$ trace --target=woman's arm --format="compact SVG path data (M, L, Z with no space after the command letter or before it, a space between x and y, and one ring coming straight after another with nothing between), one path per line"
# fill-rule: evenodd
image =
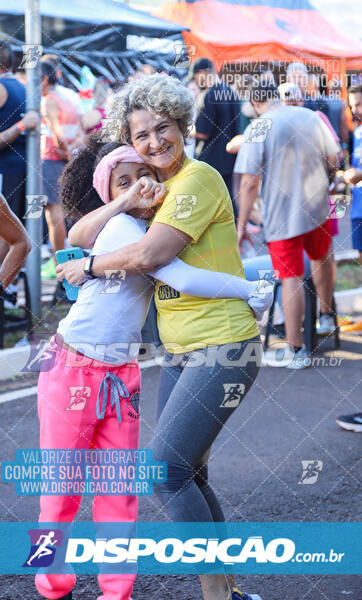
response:
M187 246L191 239L188 235L173 227L159 223L153 223L149 230L139 242L128 245L116 251L105 254L101 256L96 256L93 262L93 274L97 277L105 276L105 271L114 270L126 270L128 275L134 275L142 273L146 274L158 268L167 264ZM61 263L56 268L58 280L65 279L73 285L80 286L86 279L84 269L85 258Z
M127 212L134 208L140 208L147 209L156 205L162 201L167 192L165 186L147 177L143 177L126 192L120 195L110 203L104 205L82 217L71 229L68 235L69 243L73 246L78 246L85 249L92 248L99 233L110 218L122 212ZM154 190L157 186L157 191Z
M191 238L186 234L170 226L155 222L145 236L135 220L133 227L127 226L128 245L115 251L96 256L93 263L93 274L97 276L103 276L107 270L112 271L126 270L128 276L141 273L148 273L180 292L190 295L207 298L235 298L247 300L257 319L260 319L264 311L271 306L273 295L273 289L271 285L268 290L261 286L259 281L250 282L240 277L232 275L194 267L174 257L189 243ZM58 279L66 278L70 283L80 285L84 280L84 259L70 261L57 266ZM122 237L122 233L119 229L119 223L109 222L96 242L106 250L114 248L117 243L118 235ZM147 267L154 263L167 264L155 270Z
M263 281L248 281L245 279L231 274L203 269L194 267L175 257L169 264L149 274L180 292L189 295L204 298L234 298L246 300L254 312L257 320L261 319L264 312L269 309L272 303L273 299L274 288L272 284L265 286Z
M13 213L10 209L4 197L0 193L0 236L10 247L10 248L0 268L0 282L4 290L10 284L22 266L27 255L31 249L31 244L30 239L20 221Z
M155 219L147 233L137 244L129 245L115 252L95 258L93 265L93 272L95 276L102 276L106 270L126 270L129 275L140 273L147 273L167 264L187 246L191 240L196 241L206 230L217 214L222 213L222 209L225 187L221 176L216 173L212 175L206 168L191 165L190 171L175 184L171 186L166 201L157 213ZM72 260L72 264L64 263L56 268L59 279L66 278L68 282L74 285L80 285L84 280L84 260L77 262Z
M4 130L0 134L0 150L3 148L8 148L13 141L18 138L22 131L19 127L17 123ZM23 117L20 122L22 123L26 130L30 130L38 128L39 123L39 117L36 111L31 110L26 113Z
M44 104L44 113L43 117L52 134L52 138L55 148L56 152L60 158L68 160L69 159L69 155L66 141L62 138L62 128L59 122L59 115L60 111L57 103L51 96L46 96Z
M237 298L247 300L251 293L254 292L257 286L257 282L250 282L241 277L226 273L209 270L192 266L175 257L169 264L154 271L149 273L153 277L170 286L180 292L189 295L206 298Z
M127 276L142 273L150 273L154 276L180 292L200 297L224 298L229 297L246 299L254 312L257 319L261 319L262 313L271 306L273 295L272 285L268 290L261 286L259 281L253 282L225 273L221 273L193 267L174 257L189 243L191 238L183 232L167 225L160 223L154 223L146 234L136 243L129 244L119 250L95 257L93 264L93 274L97 276L104 276L106 270L115 271L126 270ZM74 285L80 285L85 279L84 270L84 258L67 262L57 266L57 275L60 280L64 278Z
M175 257L168 265L148 274L172 287L179 292L190 295L207 298L241 298L247 300L256 289L258 282L251 282L239 277L227 273L217 272L192 266ZM120 234L125 245L130 244L134 245L144 237L145 233L136 220L128 215L123 215L109 221L97 238L93 252L96 256L103 255L118 249Z

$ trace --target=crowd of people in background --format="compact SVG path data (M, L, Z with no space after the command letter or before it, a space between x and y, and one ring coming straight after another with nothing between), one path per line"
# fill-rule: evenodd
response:
M280 310L285 322L286 339L296 355L289 368L307 368L310 364L310 354L303 345L302 330L304 311L303 277L307 254L320 305L318 334L331 335L338 324L347 332L362 332L362 321L351 322L333 314L332 297L336 279L336 265L333 252L333 237L339 233L334 194L350 186L352 190L351 224L353 248L357 250L362 262L361 135L361 83L350 89L347 99L343 99L341 79L331 79L325 92L321 94L320 73L309 72L301 61L288 64L279 87L276 74L269 68L261 69L257 75L246 74L234 83L216 72L214 64L207 58L199 58L193 62L183 83L195 99L194 125L187 135L186 154L210 165L221 174L232 200L241 254L244 259L256 255L252 234L261 231L275 273L282 284ZM0 50L0 190L14 214L24 225L26 212L25 193L26 170L25 143L27 131L40 127L44 215L44 256L50 256L41 266L43 279L56 278L54 253L67 245L67 231L74 221L76 210L72 211L67 202L65 215L59 183L69 160L93 139L102 139L111 99L117 89L103 77L93 77L92 100L85 112L80 94L64 84L59 56L47 54L41 58L41 123L36 111L25 112L24 73L14 71L14 56L9 44L1 42ZM136 81L156 73L153 66L144 63L133 74L129 81ZM7 306L16 305L16 287L11 283L4 286L3 295ZM146 341L158 341L154 312L145 329ZM5 265L10 243L2 238L0 242L0 264ZM179 77L174 68L170 76Z

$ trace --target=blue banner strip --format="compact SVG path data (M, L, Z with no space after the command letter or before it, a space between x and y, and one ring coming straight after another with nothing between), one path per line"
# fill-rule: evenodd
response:
M2 522L0 526L0 574L35 574L40 570L50 573L75 572L80 574L115 573L163 574L237 573L247 574L362 574L362 522L263 522L214 524L210 523L159 523L155 522L121 523L42 523L30 522L20 523Z

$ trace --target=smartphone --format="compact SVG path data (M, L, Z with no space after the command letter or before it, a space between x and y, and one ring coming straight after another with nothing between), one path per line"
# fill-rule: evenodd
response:
M57 265L74 259L84 258L84 254L83 250L79 247L75 247L73 248L69 248L57 251L55 254ZM78 296L79 288L71 284L64 278L63 283L66 293L68 299L72 301L76 301Z

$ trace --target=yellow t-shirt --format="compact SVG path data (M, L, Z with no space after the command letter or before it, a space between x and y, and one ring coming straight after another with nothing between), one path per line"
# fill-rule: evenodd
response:
M152 221L169 225L186 233L192 238L191 243L180 253L179 258L193 266L210 270L224 272L244 277L238 246L233 210L228 191L222 177L214 168L203 162L186 158L181 170L173 177L164 182L168 191L166 198ZM255 319L249 305L241 299L207 299L195 297L180 293L159 281L156 281L155 300L158 313L158 322L161 340L169 352L178 353L191 351L213 345L219 345L249 339L260 334Z

